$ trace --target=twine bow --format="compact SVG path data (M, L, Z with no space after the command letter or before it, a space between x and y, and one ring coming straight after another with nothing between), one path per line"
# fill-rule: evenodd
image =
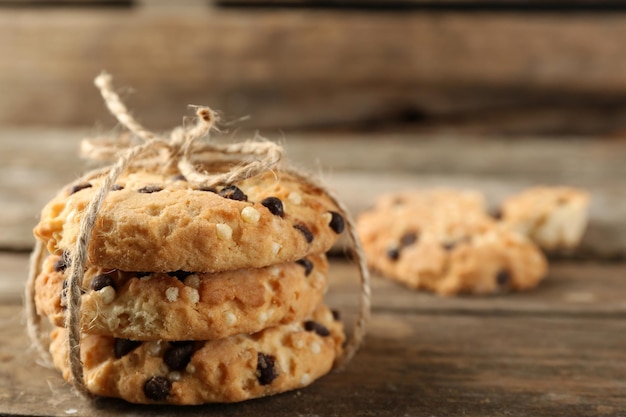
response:
M193 126L175 128L168 138L149 131L135 120L112 87L112 78L108 73L101 73L95 80L95 84L99 89L109 111L133 134L113 141L86 140L81 143L81 153L89 159L109 161L115 164L86 174L81 180L104 176L104 179L87 207L81 220L78 238L71 254L67 292L67 312L65 325L68 329L70 371L76 390L87 397L93 396L85 386L80 351L80 319L81 289L87 258L89 244L98 213L106 196L120 174L130 166L141 168L150 171L176 166L187 181L198 187L212 187L231 184L276 168L282 159L283 149L277 144L257 138L252 141L223 145L202 141L216 128L217 114L208 107L196 107L197 120ZM359 269L361 285L360 308L351 339L347 344L338 366L343 368L356 353L365 335L365 329L370 313L370 298L369 275L354 223L344 205L324 186L316 182L310 177L292 169L283 169L300 180L325 192L342 213L345 219L353 256ZM41 329L41 317L37 315L34 299L35 293L35 280L40 271L45 252L43 243L38 240L32 254L25 302L28 334L41 355L49 360L50 356L46 347L47 341ZM216 172L201 171L199 167L205 168L216 161L222 163ZM233 157L245 160L224 170L224 162L231 162Z

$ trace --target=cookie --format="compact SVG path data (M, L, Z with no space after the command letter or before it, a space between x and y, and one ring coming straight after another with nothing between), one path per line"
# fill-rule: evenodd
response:
M359 216L357 226L369 266L383 275L416 289L425 289L444 295L463 293L487 294L504 291L529 289L537 285L544 277L547 271L547 262L538 248L524 237L501 227L486 212L480 194L435 190L403 195L402 199L394 195L383 196L379 205Z
M107 196L97 218L89 248L88 263L104 269L116 269L127 271L169 272L173 271L216 272L249 268L259 268L298 260L310 254L326 252L336 241L344 228L344 221L338 209L323 191L286 172L272 171L247 179L236 184L215 189L192 189L184 178L168 174L158 175L143 172L129 173L119 179ZM50 253L59 255L73 247L79 232L79 225L85 209L101 182L101 178L68 186L43 208L39 224L34 229L35 236L45 242Z
M529 238L545 250L573 249L580 243L587 225L587 214L590 198L589 194L584 190L568 187L543 187L530 188L505 200L501 208L502 220L505 225Z
M321 301L327 288L328 263L324 255L313 255L295 262L258 269L196 274L179 271L171 273L125 272L117 270L109 271L91 267L84 274L84 293L81 300L81 330L88 333L140 340L211 340L242 333L254 333L266 327L297 321L310 314ZM47 258L35 283L35 301L39 315L46 315L55 326L64 326L66 308L65 287L68 276L62 257L53 255Z
M307 386L331 370L335 360L341 355L344 338L343 326L325 306L319 306L310 318L300 322L272 327L251 335L238 335L218 340L201 342L138 342L110 337L84 334L81 343L81 355L83 364L85 385L90 392L99 396L121 398L133 403L162 403L184 405L218 402L236 402L274 394ZM50 350L56 367L61 370L65 379L70 379L65 328L57 328L52 331Z

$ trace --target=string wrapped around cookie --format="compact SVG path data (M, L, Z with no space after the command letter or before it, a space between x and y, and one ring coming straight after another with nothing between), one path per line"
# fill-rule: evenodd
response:
M68 344L70 371L76 389L85 396L91 396L84 383L80 351L80 318L81 290L89 246L97 217L106 197L118 177L129 168L151 171L175 166L192 186L206 188L229 185L277 168L284 154L282 147L274 143L257 138L251 141L223 145L207 141L211 131L216 129L217 114L207 107L198 107L196 111L197 119L194 125L175 128L167 138L147 130L134 119L113 89L111 75L103 73L94 80L110 111L132 135L123 137L115 141L84 141L82 145L83 155L90 159L115 162L110 166L87 173L81 180L88 180L99 177L103 179L83 214L77 239L69 259L69 278L67 282L67 313L65 326L68 330ZM339 368L344 367L356 353L365 335L365 331L370 312L370 300L369 275L353 221L347 209L328 189L310 176L296 170L280 168L304 183L324 193L340 211L346 225L352 254L360 274L360 307L352 335L344 350L339 362ZM45 252L42 241L37 241L32 257L29 278L26 288L26 308L28 316L28 332L34 344L43 356L48 357L45 338L42 333L40 321L34 302L35 279L39 273ZM197 166L207 167L216 166L216 172L199 171ZM237 164L233 164L233 160L248 159Z

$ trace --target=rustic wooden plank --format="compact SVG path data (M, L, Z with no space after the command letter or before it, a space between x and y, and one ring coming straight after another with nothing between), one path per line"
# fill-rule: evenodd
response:
M626 191L621 182L626 176L626 141L586 138L557 139L543 138L528 138L516 140L447 135L381 134L357 135L301 134L273 135L269 133L267 138L284 142L288 157L296 166L305 168L320 176L342 199L355 215L368 208L379 194L413 188L444 186L475 189L485 192L491 204L495 205L507 195L535 184L570 185L584 187L592 192L589 228L576 255L586 257L617 258L626 256ZM61 186L77 177L88 166L77 158L78 143L90 132L80 130L3 129L0 135L0 247L27 250L33 245L32 229L36 223L39 211Z
M626 365L623 360L623 348L626 341L626 324L623 319L568 318L535 316L529 317L421 314L417 312L399 314L382 311L373 315L366 342L346 371L329 374L306 389L239 404L176 408L136 406L109 400L94 404L76 396L54 371L35 365L34 353L29 351L18 306L0 306L0 328L5 336L0 341L0 413L4 415L33 415L62 416L71 414L100 417L127 414L174 416L206 414L236 416L347 415L365 416L432 415L479 415L484 416L519 415L546 416L599 415L618 416L623 410L626 393Z
M626 265L622 263L588 263L555 261L551 263L547 277L538 287L530 291L483 296L465 296L443 297L426 292L411 290L376 273L372 273L372 307L374 312L392 312L396 314L409 314L416 312L423 314L463 314L493 316L518 316L535 315L561 317L626 317L626 301L621 290L626 274ZM354 265L334 259L331 269L331 289L326 297L330 303L356 309L358 302L358 275Z
M24 291L29 269L29 255L22 253L14 253L0 252L0 305L21 304L24 298Z
M97 120L110 122L91 86L92 78L104 68L114 73L121 88L133 88L136 94L125 94L140 118L152 126L165 128L180 122L180 109L189 104L209 104L222 110L228 119L251 115L250 128L276 127L281 129L339 126L380 127L407 123L429 129L464 129L473 131L540 132L605 132L623 129L626 109L623 95L626 88L626 45L613 40L626 37L626 15L621 13L572 14L564 18L557 13L439 13L396 11L377 13L355 10L257 10L185 7L176 9L88 10L48 10L44 13L31 9L3 10L0 14L0 48L5 58L0 63L0 124L90 125Z

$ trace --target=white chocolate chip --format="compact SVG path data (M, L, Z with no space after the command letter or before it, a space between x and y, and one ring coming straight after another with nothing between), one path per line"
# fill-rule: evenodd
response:
M193 304L197 304L200 300L200 298L198 290L194 288L187 288L188 292L188 298L189 302Z
M287 197L290 202L296 205L300 205L302 202L302 198L300 194L296 192L291 192Z
M218 238L225 240L229 240L232 239L232 228L227 224L222 223L218 223L217 225L216 223L216 229Z
M227 325L232 326L237 322L237 318L235 314L231 312L225 312L224 315L224 321Z
M294 348L298 349L302 349L304 346L304 341L301 339L295 339L294 341L293 339L293 344Z
M278 277L280 274L281 269L277 266L272 266L268 271L270 275L274 277Z
M108 304L112 303L115 299L116 295L116 293L115 289L111 286L107 286L97 291L100 296L104 304Z
M300 384L304 386L305 385L309 384L311 382L311 378L309 374L307 373L303 373L300 380Z
M168 379L171 381L179 381L181 378L181 374L179 373L181 372L173 371L168 374Z
M162 348L161 341L152 341L150 342L146 342L145 345L146 352L151 356L152 356L156 357L161 355Z
M184 284L187 286L196 289L198 289L200 285L200 280L198 276L194 274L193 274L184 279Z
M185 369L187 373L192 374L196 372L196 367L191 363L189 363Z
M267 312L263 311L258 315L258 319L259 323L264 323L268 320L268 316Z
M246 223L255 224L257 224L259 220L261 215L259 211L254 208L250 206L246 206L241 212L241 215L243 219Z
M272 242L271 250L273 255L279 254L277 253L282 249L282 245L278 243L274 242Z
M313 342L310 346L311 352L314 354L319 354L321 351L321 347L319 343L315 342Z
M322 215L322 218L325 223L325 224L329 225L332 220L332 214L329 212L327 212Z
M178 300L179 293L179 289L176 287L169 287L166 291L165 293L166 297L169 302L174 302Z

